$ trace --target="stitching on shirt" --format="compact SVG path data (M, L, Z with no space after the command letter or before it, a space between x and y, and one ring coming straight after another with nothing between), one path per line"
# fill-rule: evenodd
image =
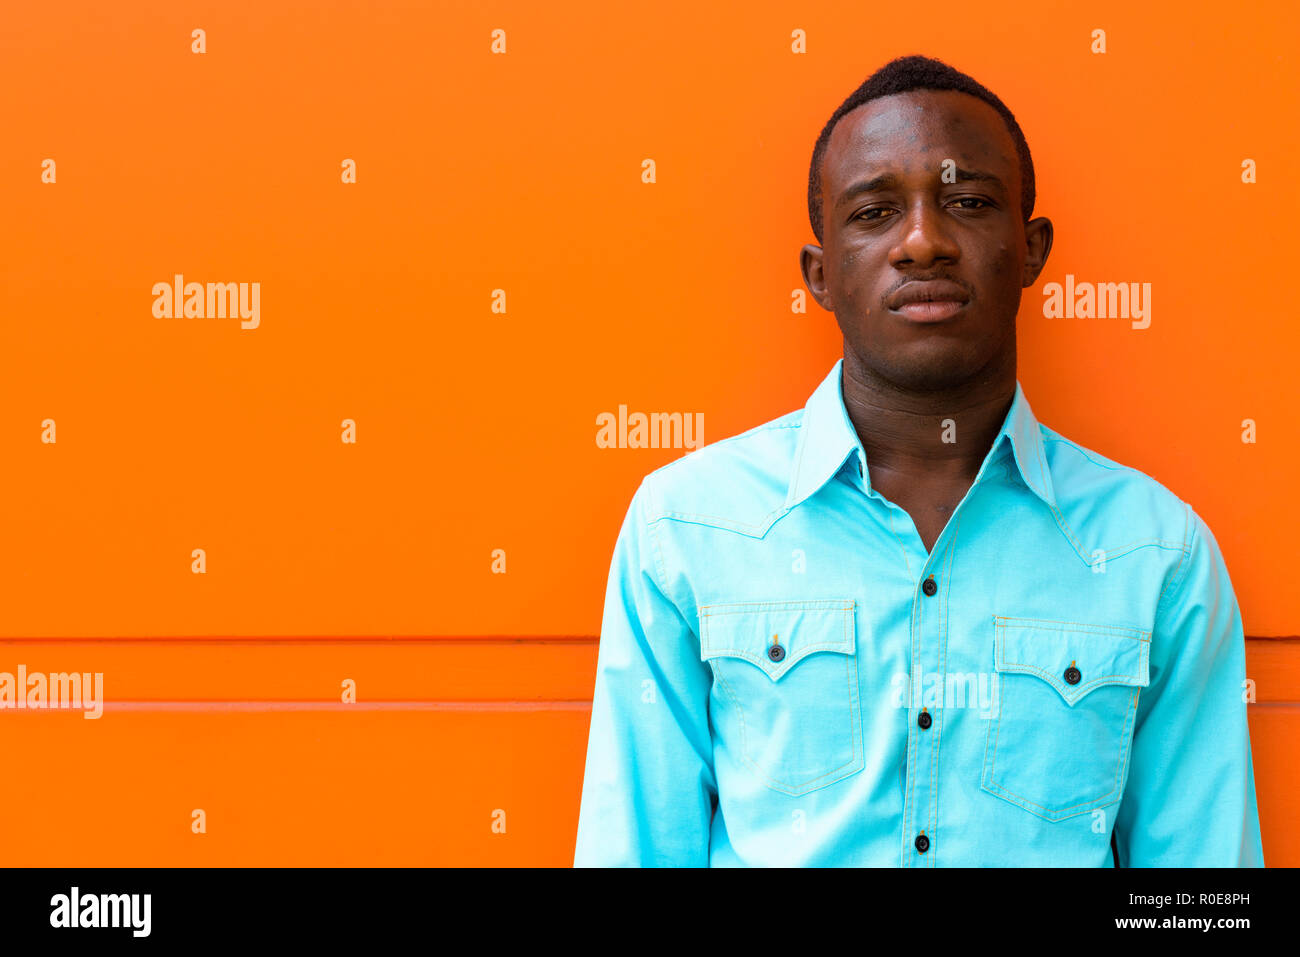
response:
M999 692L998 696L999 706L998 719L995 724L993 740L993 749L991 757L987 755L987 734L986 738L986 766L984 770L985 786L994 786L993 776L996 765L996 759L1000 737L1000 731L1002 711L1004 696L1002 686L1003 682L1002 673L998 671ZM996 664L996 650L995 652L995 666Z
M657 583L663 595L668 598L666 569L662 556L662 551L655 524L651 521L647 526L649 536L651 540L655 563L661 580Z
M1080 700L1098 686L1109 683L1130 684L1141 681L1149 647L1149 639L1125 633L1125 629L1117 629L1110 633L1113 637L1121 637L1140 642L1137 673L1119 673L1099 676L1082 685L1075 687L1072 695L1069 689L1062 689L1059 677L1031 664L1022 662L1008 662L1005 656L1006 648L1000 632L1010 626L1003 624L1007 619L995 615L995 669L1001 672L1030 674L1041 678L1054 688L1071 708ZM1104 628L1109 626L1088 626L1071 627L1070 633L1105 634ZM1150 635L1146 631L1139 634Z
M911 819L915 778L916 755L919 744L919 733L915 724L911 719L911 708L916 696L913 686L918 655L918 636L922 629L924 606L920 599L917 588L913 587L913 613L909 619L912 623L910 630L910 671L908 685L907 719L908 733L908 768L905 792L904 819L904 830L900 837L902 843L904 862L910 860L908 848L913 846L907 839L912 828ZM924 694L922 689L921 702L924 706Z
M779 601L718 603L702 606L699 610L701 617L708 617L731 614L743 614L778 609L844 611L852 610L855 606L855 600L847 599L803 599L801 600ZM723 611L714 610L721 608L730 609Z
M767 432L789 429L797 429L802 428L802 413L806 410L798 409L784 414L769 422L760 424L746 431L713 442L695 451L694 454ZM666 463L648 473L646 477L665 471L690 460L688 454ZM800 416L800 420L788 422L783 421L792 416Z
M998 624L997 627L1006 628L1024 628L1040 630L1037 625L1018 623L1031 622L1058 625L1069 625L1072 632L1082 630L1092 633L1102 633L1128 637L1134 640L1149 641L1152 632L1124 626L1115 626L1069 620L1001 616L994 614L995 622L1008 624Z
M744 649L709 649L702 657L704 661L717 657L730 657L752 662L775 682L794 667L801 660L814 652L827 650L851 656L856 652L852 645L847 646L840 641L803 647L797 654L791 656L781 663L782 667L774 669L765 664L763 659Z
M856 655L856 646L847 630L847 623L853 619L852 613L856 603L851 600L829 599L810 599L784 602L727 603L703 606L699 610L700 630L704 639L701 644L701 656L703 660L721 656L733 657L752 662L775 682L805 657L817 651L828 650L849 655ZM800 646L795 653L774 668L770 659L766 660L749 648L718 648L708 647L712 637L708 619L729 615L750 614L761 616L766 612L774 610L790 610L850 613L840 615L845 633L840 639Z
M964 516L958 516L957 521L947 547L941 575L944 581L944 598L940 608L940 672L945 678L945 690L947 686L946 656L949 619L948 612L952 575L951 570L956 541L959 537L960 523ZM939 718L935 722L936 733L933 748L933 756L931 834L937 833L939 793L939 766L941 758L941 737L944 718L948 710L945 703L940 708ZM931 867L937 867L938 842L932 839L932 846Z
M762 538L776 521L790 511L788 507L782 506L766 514L758 524L750 524L718 516L701 513L690 513L670 510L650 521L674 520L727 530L755 538Z
M986 765L984 772L991 782L992 765L989 756L990 737L992 737L993 758L994 762L996 757L998 732L1000 728L1003 696L1001 687L1002 681L1002 674L994 670L998 684L997 694L998 710L995 720L990 720L986 735L985 761Z
M1108 684L1140 686L1135 683L1140 681L1140 675L1124 674L1114 674L1101 676L1075 688L1073 698L1068 691L1062 690L1055 675L1030 665L1000 662L999 672L1029 674L1041 678L1053 687L1064 700L1071 707L1099 685ZM1122 681L1116 681L1112 679L1127 679Z
M708 448L714 448L766 432L802 427L802 415L806 410L801 408L785 413L766 423L762 423L740 433L713 442L696 451L703 451ZM646 475L652 475L658 472L667 470L688 460L685 455L653 470ZM795 416L800 416L799 421L784 421Z
M1055 503L1044 499L1044 503L1048 506L1059 528L1086 566L1091 567L1101 560L1114 560L1144 547L1153 546L1173 548L1181 547L1181 543L1159 538L1137 539L1121 545L1102 549L1104 555L1102 559L1094 559L1070 525L1063 514ZM1042 442L1038 444L1037 456L1043 475L1051 475L1043 454ZM1081 452L1082 448L1066 439L1053 439ZM1007 478L1014 480L1015 472L1010 462L1007 467ZM1126 467L1110 471L1125 471L1137 474L1136 470ZM1013 455L1012 462L1019 462ZM1092 461L1091 457L1084 455Z
M991 767L989 772L988 787L1000 796L1009 796L1026 809L1037 808L1054 816L1046 819L1056 821L1063 820L1065 816L1073 816L1107 804L1120 789L1125 770L1131 757L1131 746L1132 730L1138 694L1136 689L1131 695L1130 704L1121 737L1123 744L1121 754L1116 763L1116 768L1112 789L1103 796L1062 808L1053 808L1035 803L993 781ZM1067 815L1071 810L1076 813Z
M1051 473L1045 459L1044 444L1049 441L1064 445L1077 452L1093 465L1115 472L1127 472L1136 475L1143 474L1130 467L1119 465L1113 467L1097 461L1080 445L1059 435L1045 435L1040 422L1037 449L1037 457L1043 474L1050 477ZM1183 543L1156 538L1134 540L1123 545L1102 549L1105 554L1103 560L1115 559L1143 547L1153 545L1172 548L1181 547ZM1055 503L1046 501L1060 528L1089 568L1097 562L1087 551Z
M701 525L742 534L752 538L763 538L777 521L793 510L793 506L784 505L766 514L759 522L753 524L706 513L698 513L669 510L647 523L652 524L666 520L671 520ZM1186 543L1158 538L1137 539L1122 545L1100 549L1105 554L1100 558L1094 558L1075 533L1059 509L1054 505L1047 503L1061 532L1087 567L1091 567L1101 561L1112 561L1145 547L1157 547L1186 550ZM888 513L890 531L904 550L904 556L910 576L910 561L906 555L906 550L893 523L892 508Z
M1177 580L1179 588L1182 583L1180 576L1191 550L1191 540L1195 535L1196 531L1192 517L1192 510L1190 505L1184 501L1184 515L1185 525L1183 539L1181 545L1182 553L1173 573L1162 588L1157 604L1156 618L1158 622L1165 594L1169 587Z
M1101 468L1111 471L1124 471L1133 472L1138 471L1119 462L1109 466L1093 457L1093 453L1084 447L1038 422L1040 439L1040 445L1050 442L1066 445L1077 452L1093 464Z
M656 509L656 517L647 520L651 524L664 520L673 520L726 530L754 538L763 538L774 524L796 507L787 494L786 502L765 514L756 524L709 513ZM1115 560L1144 547L1178 548L1183 552L1179 568L1188 553L1186 526L1183 540L1177 542L1161 538L1143 538L1103 549L1104 558L1094 558L1056 504L1045 500L1060 531L1088 568L1103 560ZM1064 445L1095 466L1109 471L1142 474L1128 466L1104 464L1095 458L1083 447L1037 423L1038 433L1035 454L1040 473L1050 481L1051 472L1046 461L1044 446L1048 442ZM772 421L714 443L710 447L719 446L764 432L805 428L806 409L792 411ZM1007 479L1014 479L1019 461L1016 446L1011 442L1003 466ZM791 478L797 482L801 474L806 442L800 441ZM684 461L685 457L659 467L650 474L665 470ZM891 533L901 543L890 511L888 515ZM801 497L800 503L812 496L814 489ZM911 565L904 548L905 564ZM798 416L797 420L783 421Z
M737 709L739 715L741 739L741 756L747 760L745 753L746 736L744 711L739 699L719 669L709 664L716 680L722 687Z
M775 521L789 510L789 506L784 504L770 512L756 526L720 516L671 510L661 511L657 508L655 517L647 520L651 524L666 519L672 519L703 524L761 538ZM790 429L802 429L804 408L787 413L769 422L710 444L705 449L715 448L766 432ZM686 455L649 472L646 478L690 460ZM798 421L784 421L797 415ZM801 444L799 454L801 458L803 449Z

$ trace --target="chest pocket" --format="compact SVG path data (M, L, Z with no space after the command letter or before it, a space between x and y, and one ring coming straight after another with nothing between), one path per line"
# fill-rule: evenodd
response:
M865 767L856 650L855 603L851 600L804 600L713 604L700 608L701 658L709 663L715 678L711 701L718 747L758 776L771 789L795 796L837 782Z
M1113 803L1121 798L1126 778L1140 689L1148 684L1150 633L1134 629L1074 622L994 616L993 648L998 690L998 706L988 728L981 788L1050 821L1061 821Z

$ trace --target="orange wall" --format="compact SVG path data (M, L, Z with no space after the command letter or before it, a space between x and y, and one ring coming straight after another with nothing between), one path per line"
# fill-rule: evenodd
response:
M1242 608L1258 698L1251 723L1267 862L1300 865L1296 746L1300 724L1300 589L1294 588L1297 312L1277 280L1292 271L1299 93L1293 4L1179 4L1167 13L1117 3L993 3L947 16L890 17L859 3L654 4L652 10L597 3L172 2L10 4L0 34L0 200L0 455L0 671L104 671L108 707L98 722L65 713L0 711L0 743L24 776L0 795L0 864L567 864L571 859L605 575L618 523L640 477L683 451L597 448L595 415L619 410L702 412L709 442L799 407L839 353L833 318L816 307L793 313L811 146L830 112L872 70L899 53L929 52L971 73L1009 102L1034 149L1041 213L1057 225L1051 261L1019 313L1020 377L1038 418L1066 435L1157 478L1206 517L1224 552ZM1115 320L1043 318L1041 286L1072 274L1081 281L1153 283L1151 328ZM260 282L260 326L242 330L237 319L156 319L151 288L178 273L198 282ZM357 681L357 705L339 703L343 679ZM206 809L208 833L190 833L192 809ZM1090 53L1092 30L1106 30L1107 53ZM356 160L357 183L340 182L343 159ZM1245 158L1257 162L1258 183L1240 181ZM207 53L191 52L193 29L206 30ZM356 421L357 443L340 441L342 420ZM806 31L807 53L791 52L792 30ZM507 573L492 573L492 550L505 549ZM191 572L194 548L206 550L206 573ZM57 182L41 182L43 160L56 161ZM1257 422L1257 443L1240 440L1246 418Z

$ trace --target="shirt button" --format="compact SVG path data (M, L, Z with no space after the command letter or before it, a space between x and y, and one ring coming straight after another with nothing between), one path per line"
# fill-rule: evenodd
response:
M768 648L768 655L771 660L775 662L781 661L785 656L784 648L778 644L774 644Z
M1064 678L1067 683L1074 685L1078 683L1081 679L1081 673L1073 663L1064 671Z
M923 582L922 587L923 592L928 596L933 596L937 591L937 585L932 575Z
M920 728L924 730L929 728L932 723L932 717L928 711L922 711L918 716L917 722Z
M915 846L918 852L925 853L928 849L930 845L929 839L922 832L915 840Z

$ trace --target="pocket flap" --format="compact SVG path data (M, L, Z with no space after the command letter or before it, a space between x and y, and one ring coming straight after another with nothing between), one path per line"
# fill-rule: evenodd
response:
M744 659L759 667L775 682L805 657L816 652L826 651L855 655L854 601L842 599L817 600L725 603L701 606L700 613L701 660L724 656ZM772 660L768 649L775 644L781 645L784 653L779 660Z
M995 667L998 672L1032 674L1051 684L1070 706L1099 686L1110 684L1144 687L1149 683L1148 669L1150 632L1129 628L1076 622L995 616ZM1078 672L1067 676L1071 667Z

